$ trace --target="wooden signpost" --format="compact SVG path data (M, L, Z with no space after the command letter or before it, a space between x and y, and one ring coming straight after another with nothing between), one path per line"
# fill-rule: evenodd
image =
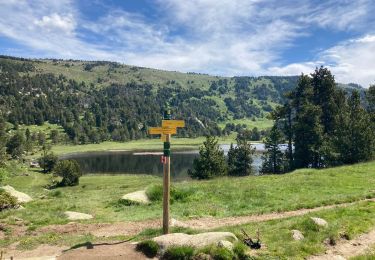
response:
M169 231L169 216L170 194L170 143L171 135L177 133L177 127L185 127L185 122L182 120L171 120L171 113L169 109L165 109L162 122L162 127L153 127L149 128L149 134L154 135L156 134L161 135L161 141L164 142L164 146L163 155L161 160L163 164L163 233L168 235Z

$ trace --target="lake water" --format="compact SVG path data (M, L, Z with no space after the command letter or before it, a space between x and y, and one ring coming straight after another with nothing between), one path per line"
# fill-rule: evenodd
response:
M140 151L110 151L106 152L92 152L72 154L61 157L61 159L74 159L79 163L84 174L106 173L109 174L121 174L125 173L134 174L149 174L159 176L163 176L163 166L160 161L162 152ZM193 161L198 155L198 151L188 150L190 151L172 151L171 162L171 178L175 180L183 180L189 178L187 171L193 167ZM253 165L255 172L259 172L262 163L261 154L256 152L253 157ZM254 145L257 151L261 152L264 148L263 144ZM226 155L230 145L221 145Z

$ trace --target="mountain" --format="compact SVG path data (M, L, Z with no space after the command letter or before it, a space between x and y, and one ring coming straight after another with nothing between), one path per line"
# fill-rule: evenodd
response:
M161 113L167 101L170 105L176 118L184 118L187 122L187 127L179 132L180 136L192 137L207 134L221 135L222 131L219 127L236 120L257 119L264 118L274 107L283 102L285 93L294 88L298 81L298 76L282 77L273 76L251 77L222 77L203 74L174 72L124 65L115 62L42 59L37 60L0 56L0 106L2 117L14 125L42 125L45 121L62 126L70 139L77 143L98 142L105 140L126 140L146 137L146 127L159 125ZM341 85L340 86L350 89L361 87L354 85Z

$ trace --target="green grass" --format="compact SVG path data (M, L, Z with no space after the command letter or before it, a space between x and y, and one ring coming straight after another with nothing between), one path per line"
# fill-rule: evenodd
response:
M336 243L344 235L352 239L363 233L367 232L374 228L375 224L375 202L363 202L348 207L319 211L302 216L279 220L275 220L244 225L219 228L218 231L227 231L235 233L240 238L242 238L241 229L244 229L251 237L255 237L256 232L259 230L261 243L267 248L259 251L259 259L306 259L307 256L323 254L326 249L325 240L329 239ZM316 226L309 217L320 217L324 219L328 222L328 227L324 228ZM293 240L291 230L298 229L303 233L305 238L300 241ZM367 258L357 258L361 260Z
M323 170L299 170L289 174L277 176L245 177L240 178L230 177L222 178L206 181L194 181L174 183L177 196L183 194L183 198L174 200L171 206L171 213L173 217L183 219L200 216L224 217L251 214L256 214L316 207L324 205L353 201L375 196L375 161L351 166L347 166ZM89 213L96 217L91 222L111 222L131 220L141 220L159 218L161 214L161 200L156 200L150 205L134 205L128 206L118 201L124 194L149 187L154 184L161 184L161 178L144 175L87 175L80 178L80 186L59 188L54 191L47 191L42 188L50 181L51 176L33 172L30 176L19 176L6 180L11 185L23 192L30 194L35 200L25 205L26 210L0 212L0 220L14 215L20 217L37 226L69 222L63 216L63 212L67 210ZM44 199L38 198L45 195Z
M174 183L176 197L171 206L171 217L179 219L186 219L199 216L223 217L250 214L257 214L298 209L358 200L375 196L375 162L366 163L321 170L302 169L289 174L277 176L219 178L207 181L193 181ZM103 223L125 221L135 221L160 218L162 205L154 188L156 199L149 205L131 205L119 203L119 199L127 193L161 184L161 178L144 175L90 175L81 177L79 186L60 188L49 192L43 188L50 180L50 176L31 171L29 176L17 176L9 178L6 183L32 196L35 200L26 204L24 210L9 210L0 212L0 222L14 224L14 217L23 218L29 231L51 224L64 224L69 222L62 213L67 210L82 212L94 215L94 219L83 222ZM219 230L232 231L239 235L242 226L252 236L259 227L262 241L267 245L267 250L261 254L265 258L279 256L300 259L308 255L324 252L323 241L328 238L336 241L339 237L339 233L344 233L350 238L367 231L375 225L375 202L362 202L347 207L320 211L304 216L232 227L219 228ZM18 241L20 249L30 249L39 244L64 244L68 245L101 240L88 234L84 236L64 235L51 232L37 236L9 237L0 243L2 247ZM318 229L309 221L309 216L319 216L329 221L329 229ZM301 241L293 241L290 233L292 229L300 229L307 239ZM146 230L136 238L143 239L160 234L161 230ZM172 229L176 232L198 232L182 229ZM24 168L18 167L18 172L25 172Z

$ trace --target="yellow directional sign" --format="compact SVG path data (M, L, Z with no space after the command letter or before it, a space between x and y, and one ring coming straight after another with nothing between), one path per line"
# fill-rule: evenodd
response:
M183 120L162 120L162 126L165 127L174 127L172 128L181 127L185 127L185 121Z
M163 126L162 128L163 134L175 134L177 133L176 128L169 127L165 127Z
M163 133L163 129L160 127L152 127L150 128L149 129L149 134L161 134Z
M153 127L149 128L149 134L175 134L177 133L176 128L170 127L166 127L162 126L164 127Z
M160 138L162 142L167 142L167 135L165 134L161 134L161 138Z

